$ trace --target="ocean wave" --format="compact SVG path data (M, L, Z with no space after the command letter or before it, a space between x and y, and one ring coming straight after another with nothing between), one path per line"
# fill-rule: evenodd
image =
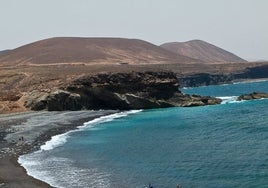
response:
M35 178L48 183L50 185L54 187L63 188L63 187L58 185L57 182L57 180L56 173L54 177L50 175L51 172L46 169L46 168L50 167L48 165L49 160L51 163L51 159L48 159L40 157L41 153L35 152L34 153L23 155L18 158L18 163L26 169L27 174ZM56 167L55 163L58 162L61 164L69 164L70 161L66 160L68 159L58 158L53 158L53 165Z
M96 118L88 122L86 122L81 126L77 127L80 129L82 129L92 127L96 125L97 124L106 123L104 122L114 121L112 120L127 116L131 114L133 114L143 111L141 110L131 110L129 111L121 112L105 116L102 116L98 118Z
M237 101L238 96L225 96L221 97L216 97L222 100L221 104L225 104L234 103L240 102L241 101Z
M69 132L66 133L58 135L52 137L51 140L47 141L45 144L40 147L41 151L45 150L43 151L51 150L55 148L64 144L67 140Z
M121 112L109 115L98 117L100 118L96 118L88 122L85 122L82 126L78 126L76 130L72 130L68 132L58 135L52 137L50 141L45 142L45 144L40 147L40 150L42 151L46 151L51 150L55 148L63 145L67 140L69 136L69 134L75 132L90 128L91 128L97 125L107 122L112 121L115 119L121 118L127 116L131 114L133 114L143 111L141 110L131 110L129 111ZM41 151L38 151L36 152L40 152Z
M95 167L89 168L81 168L76 166L72 160L66 158L56 157L47 157L47 155L43 155L40 153L33 153L26 155L19 157L18 162L26 168L27 174L35 178L43 181L54 187L62 188L69 187L111 187L110 175L108 172L104 172ZM88 179L91 181L82 181ZM66 176L68 180L66 182Z
M252 83L267 82L268 80L268 79L253 79L251 80L246 80L233 82L233 84L245 84Z

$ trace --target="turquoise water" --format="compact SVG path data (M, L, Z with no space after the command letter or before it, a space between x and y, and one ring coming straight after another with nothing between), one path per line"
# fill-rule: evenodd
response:
M192 88L180 89L184 92L190 94L196 94L212 96L216 97L229 96L238 96L244 94L248 94L254 92L268 92L268 81L262 81L258 82L249 82L251 83L244 82L232 84L224 85L217 85L205 86Z
M21 162L26 168L28 173L57 187L68 187L125 188L140 188L145 187L150 182L157 188L173 188L179 183L183 188L192 187L268 187L268 100L263 100L236 102L232 101L224 104L212 106L185 108L173 108L125 112L101 118L86 124L78 131L74 131L54 138L54 142L61 140L66 141L50 148L51 142L46 144L41 151L21 157ZM183 92L224 97L259 91L268 92L268 82L261 82L257 83L245 83L230 85L204 87L184 89Z

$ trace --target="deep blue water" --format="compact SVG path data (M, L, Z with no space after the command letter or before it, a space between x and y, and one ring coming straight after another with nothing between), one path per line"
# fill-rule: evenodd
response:
M58 187L68 187L125 188L140 188L145 187L150 182L157 188L173 188L179 183L183 188L194 187L244 187L268 187L268 99L251 101L235 102L212 106L185 108L174 108L147 110L136 113L123 113L105 117L89 123L78 131L74 131L55 138L55 140L67 139L67 142L63 143L52 149L45 150L23 156L21 160L29 173ZM255 91L268 92L268 82L260 82L258 83L245 83L230 85L214 86L184 89L182 92L216 96L234 96ZM44 150L51 143L47 143Z

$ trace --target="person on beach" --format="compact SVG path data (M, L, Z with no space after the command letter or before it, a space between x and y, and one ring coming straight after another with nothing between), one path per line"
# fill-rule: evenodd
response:
M152 183L149 183L148 188L152 188L154 187L150 184Z

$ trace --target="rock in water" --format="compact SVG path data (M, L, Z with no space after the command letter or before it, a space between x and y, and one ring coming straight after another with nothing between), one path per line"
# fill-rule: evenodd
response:
M179 85L178 80L175 74L171 72L132 72L130 73L107 73L88 76L84 76L71 82L61 90L57 90L49 93L49 94L38 95L38 97L34 96L34 100L27 100L29 101L26 106L33 110L37 110L46 109L50 111L92 109L117 109L121 110L161 108L167 107L182 106L186 107L195 106L212 105L221 103L220 99L209 97L204 97L197 95L190 95L181 93L178 89Z
M248 94L244 94L240 96L239 96L237 100L239 101L244 100L252 100L257 99L268 98L268 94L267 93L259 92L255 92Z

